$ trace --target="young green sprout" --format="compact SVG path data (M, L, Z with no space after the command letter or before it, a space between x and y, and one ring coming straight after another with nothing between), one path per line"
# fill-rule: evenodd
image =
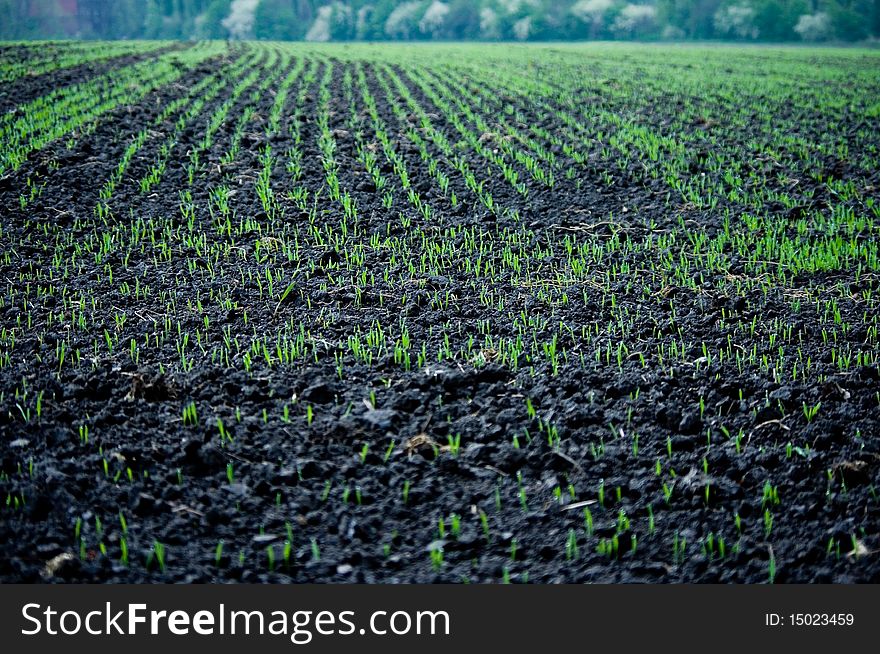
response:
M579 557L579 548L578 548L576 532L573 530L569 530L566 545L566 559L570 561Z
M448 444L447 446L449 451L453 456L457 457L460 450L461 436L462 435L458 434L453 435L448 435Z
M160 571L164 573L166 569L165 548L161 542L154 540L148 555L146 568L150 569L155 561L158 566Z
M479 511L479 518L482 532L487 543L491 542L491 536L489 523L487 514L481 508Z
M803 412L806 419L808 423L813 421L817 415L821 406L821 402L811 406L808 406L805 401L803 404Z
M267 566L270 572L275 570L275 551L273 546L269 545L266 550Z
M388 445L385 452L383 459L383 463L387 463L391 456L393 452L396 445L396 440L391 440Z
M435 547L430 550L430 558L432 566L434 570L438 571L442 568L444 561L444 553L442 547Z
M770 584L774 584L776 579L777 571L777 567L776 560L772 547L769 551L768 568L768 576Z

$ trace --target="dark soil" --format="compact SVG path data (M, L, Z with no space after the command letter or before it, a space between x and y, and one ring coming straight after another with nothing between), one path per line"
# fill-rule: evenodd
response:
M180 294L175 265L199 256L189 251L151 270L151 298L138 300L117 290L153 259L136 253L111 284L96 274L55 282L101 294L104 308L126 310L130 318L118 331L121 352L91 359L92 339L114 324L95 322L78 340L85 363L54 375L54 350L64 327L45 323L55 301L51 294L35 299L38 322L16 341L12 363L0 369L0 486L4 497L26 499L0 512L0 578L5 582L500 582L507 574L513 582L766 582L772 558L776 582L880 582L880 507L875 490L880 484L880 369L868 365L839 374L818 329L802 323L815 366L829 375L825 384L776 381L757 370L640 364L636 355L617 366L591 360L553 372L544 360L519 369L448 361L407 372L388 355L370 365L347 363L341 380L332 354L291 367L254 366L250 374L201 359L189 373L162 363L176 360L173 341L134 365L123 345L151 336L166 314L167 295ZM322 326L321 337L332 344L376 320L390 326L405 315L414 342L432 342L431 327L450 323L465 335L489 317L504 331L508 325L478 302L469 277L455 264L448 276L418 280L404 303L400 289L386 286L378 272L390 265L381 253L368 249L366 267L378 274L361 305L351 293L308 278L280 312L242 284L240 268L222 268L215 279L192 273L192 294L200 293L211 324L247 341L254 333L274 334L289 319ZM115 110L71 150L56 142L0 183L4 236L17 245L10 262L0 265L0 279L15 285L20 271L46 265L50 255L33 232L43 221L83 239L96 226L92 208L130 138L158 114L162 106L226 60L189 72L177 88L160 89L137 106ZM609 186L561 180L551 192L518 167L531 192L526 201L501 179L493 193L498 204L515 206L537 245L583 227L584 216L617 216L618 224L599 224L594 235L639 240L653 218L658 228L672 228L680 215L712 232L720 228L720 214L684 208L673 216L662 205L668 189L634 164ZM726 343L718 318L749 323L757 315L801 322L781 296L721 294L707 277L703 294L671 287L659 303L620 282L619 295L641 317L629 339L653 351L657 326L719 349ZM260 98L235 163L219 166L239 115L250 102L247 91L230 111L191 193L197 206L208 206L209 190L226 181L236 191L231 201L238 217L262 215L253 186L273 94ZM118 217L177 215L187 153L196 146L220 98L183 132L160 186L148 196L135 183L154 161L174 118L147 141L113 200ZM436 210L437 232L450 225L499 230L518 226L476 203L448 161L440 161L462 201L456 208L438 191L370 70L370 88L417 188ZM336 62L331 105L341 185L352 192L365 233L403 234L359 163L342 84L342 63ZM127 61L121 58L4 88L0 110ZM307 93L302 130L306 188L322 185L316 88ZM555 322L604 329L611 315L599 296L585 303L580 288L571 288L571 303L552 307ZM291 233L307 233L307 218L285 194L290 184L283 157L292 111L287 110L275 150L280 157L271 179ZM526 290L502 282L495 291L507 299L506 309L539 316L552 309ZM43 391L41 416L25 423L14 392L24 380L28 388ZM42 196L22 213L17 203L26 179L36 172L48 181ZM452 124L411 84L412 92L452 143L458 140ZM227 311L205 299L212 289L231 288L239 307ZM181 299L172 321L199 330L202 318ZM769 537L764 514L768 479L779 490ZM586 180L613 166L597 150L582 172ZM678 473L667 504L656 462ZM11 328L22 314L21 304L3 304L0 323ZM341 212L322 196L322 221L339 227ZM309 258L328 267L340 254L315 248ZM263 275L251 242L243 242L253 274ZM543 431L549 423L559 429L560 446L552 449ZM183 424L182 409L194 401L199 424ZM459 298L453 306L432 306L435 291ZM156 540L165 546L164 571L150 552ZM801 408L822 402L818 416L808 422ZM223 445L218 437L218 417L234 441ZM620 543L614 555L597 551L598 542ZM204 210L197 219L212 239L211 219ZM130 552L128 566L119 561L123 536ZM443 564L433 564L430 551L442 546ZM591 535L585 532L584 501L593 521ZM451 514L460 516L460 532L452 533ZM413 227L435 229L416 214ZM293 537L288 561L283 552L289 532ZM397 187L395 215L406 198ZM486 163L473 159L472 167L484 175ZM717 553L718 538L726 540L725 557ZM793 288L817 283L806 275ZM388 164L382 172L400 186ZM89 424L88 444L78 430ZM744 434L739 453L733 435ZM460 451L448 446L460 434ZM785 453L789 441L802 453Z

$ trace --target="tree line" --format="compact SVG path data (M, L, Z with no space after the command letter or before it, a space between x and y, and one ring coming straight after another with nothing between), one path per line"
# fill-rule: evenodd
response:
M528 41L605 39L686 40L716 39L763 42L865 41L880 38L880 0L347 0L0 0L0 39L67 38L136 39L211 39L240 38L325 41L356 40L511 40Z

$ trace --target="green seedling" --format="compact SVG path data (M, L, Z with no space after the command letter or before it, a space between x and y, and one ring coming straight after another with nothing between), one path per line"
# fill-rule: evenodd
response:
M811 406L808 406L804 401L803 406L803 412L806 419L808 423L813 421L818 414L821 407L821 402Z

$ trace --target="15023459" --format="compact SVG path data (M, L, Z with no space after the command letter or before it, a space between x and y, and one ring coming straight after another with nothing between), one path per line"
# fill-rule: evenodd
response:
M852 613L793 613L789 615L789 624L792 626L853 626L855 621Z

